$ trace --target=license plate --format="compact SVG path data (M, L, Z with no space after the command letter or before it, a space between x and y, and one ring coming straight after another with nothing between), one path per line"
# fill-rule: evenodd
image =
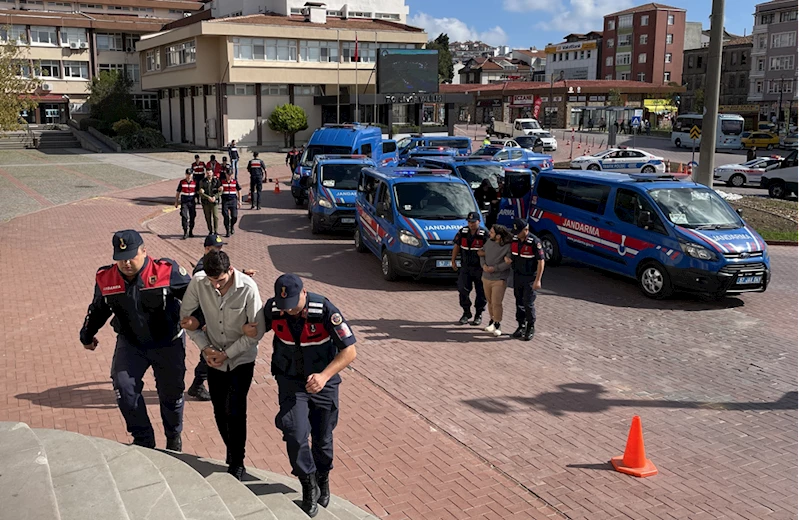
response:
M737 279L736 284L742 285L749 284L757 284L761 283L762 276L742 276Z
M437 260L436 263L436 268L451 268L451 261L449 260ZM456 267L460 267L461 263L460 260L456 260Z
M340 220L342 224L351 224L355 223L355 219L353 218L341 218L341 220Z

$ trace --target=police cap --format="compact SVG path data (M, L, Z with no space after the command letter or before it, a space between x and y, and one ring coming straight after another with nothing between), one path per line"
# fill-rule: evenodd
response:
M467 221L472 222L479 222L481 219L480 214L477 212L473 211L468 213L467 217Z
M140 234L134 230L123 230L115 232L112 241L114 250L113 259L119 261L129 260L135 257L138 253L138 248L143 244L143 240Z
M225 244L222 239L222 237L217 234L213 233L208 235L205 239L204 244L205 247L216 246L221 246Z
M516 218L513 222L512 231L513 234L517 234L519 233L524 229L528 227L528 223L524 220L520 218Z
M298 306L303 287L303 281L295 274L288 273L280 276L275 283L275 293L274 302L277 308L283 311L290 310Z

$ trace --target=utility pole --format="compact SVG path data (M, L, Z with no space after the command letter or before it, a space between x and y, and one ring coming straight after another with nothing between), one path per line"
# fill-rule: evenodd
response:
M715 149L716 145L719 101L723 44L724 16L724 0L712 0L710 44L706 84L705 113L703 119L699 165L694 175L694 181L712 188L713 184L713 171L715 159Z

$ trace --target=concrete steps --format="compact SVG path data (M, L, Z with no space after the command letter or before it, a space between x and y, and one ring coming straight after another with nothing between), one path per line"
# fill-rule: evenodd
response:
M0 517L18 520L82 520L90 518L113 520L303 520L309 517L299 508L301 487L297 479L247 467L244 481L240 482L227 473L224 463L187 454L147 449L59 430L31 429L25 423L0 423ZM320 508L318 520L377 520L373 516L334 495L328 508Z

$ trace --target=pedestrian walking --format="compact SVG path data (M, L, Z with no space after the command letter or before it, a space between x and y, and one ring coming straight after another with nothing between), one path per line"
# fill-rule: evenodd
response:
M266 168L265 164L258 156L258 152L253 152L253 158L248 162L247 169L250 175L250 195L251 209L256 209L260 210L260 199L263 183L266 182Z
M592 117L589 117L588 124L589 131L592 132L593 130L594 125L594 121Z
M85 349L94 351L99 344L96 334L112 315L117 338L111 368L111 377L118 405L135 445L151 448L156 447L155 434L147 412L143 393L143 377L149 366L153 367L166 441L166 450L182 451L183 401L185 366L185 346L183 333L179 324L181 303L190 281L187 271L169 258L154 259L148 255L141 235L133 229L115 232L112 239L114 264L102 267L96 272L94 295L80 331L80 341Z
M649 120L648 119L644 121L645 132L647 136L651 135L651 124Z
M290 170L291 174L295 173L297 167L299 163L300 158L300 154L295 145L287 154L285 160L286 166L288 166Z
M580 116L578 124L578 131L582 131L583 124L584 120L583 116Z
M512 265L514 295L516 302L516 317L519 328L512 334L512 338L520 338L527 342L534 337L536 320L535 303L537 292L541 287L541 278L544 270L545 258L541 241L529 231L527 222L522 219L515 219L512 230L514 235L511 245L511 255L505 258L506 262Z
M199 155L194 155L194 162L190 166L192 170L193 174L193 178L197 186L201 182L205 175L205 162L201 161Z
M227 170L225 177L221 184L221 201L223 221L226 232L226 237L229 237L235 233L235 225L238 219L238 210L241 206L241 187L238 182L234 179L232 171Z
M193 237L193 229L195 224L196 212L196 207L197 185L193 178L193 173L191 167L185 170L185 178L179 182L177 189L175 203L176 208L180 207L181 222L183 231L183 239L189 237Z
M460 229L453 239L454 248L452 252L451 263L453 270L458 271L458 284L459 302L463 312L458 324L463 325L468 323L473 326L479 326L482 322L482 314L487 304L482 282L482 270L478 253L483 247L488 238L488 233L480 224L480 213L471 211L467 216L468 225ZM470 296L473 286L475 293L475 312L473 321L469 322L472 317ZM459 267L457 262L459 255L461 263Z
M224 180L228 171L233 172L231 165L228 161L228 157L223 155L222 160L220 167L220 180ZM235 180L235 174L234 177Z
M248 276L232 267L228 255L223 251L211 251L204 256L204 270L193 277L185 293L181 315L181 325L199 348L209 367L208 376L209 391L218 429L227 449L228 472L240 481L245 471L244 463L247 432L247 398L253 376L258 344L265 332L261 301L256 283ZM253 338L244 334L244 327L247 323L253 324L256 330ZM206 325L201 329L199 320L192 315L197 309L201 309Z
M300 278L293 274L284 274L275 281L275 296L266 302L263 313L266 329L274 332L271 368L278 384L279 410L274 423L282 432L293 474L298 477L302 485L302 508L311 518L318 514L317 504L326 508L330 500L330 472L334 466L333 431L338 423L340 372L356 358L355 337L341 312L324 296L306 291ZM247 325L247 335L257 335L256 325Z
M604 117L602 117L599 122L599 129L601 132L605 132L606 128L607 128L606 121Z
M487 209L486 223L486 227L490 229L496 221L498 217L500 200L498 192L491 184L489 179L483 179L479 188L474 191L474 195L479 209L483 210Z
M198 186L198 190L204 215L208 229L208 234L217 233L218 223L218 214L216 209L219 196L221 192L221 182L215 177L212 168L207 168L205 176Z
M505 262L505 258L510 256L510 248L513 237L508 229L501 225L495 224L489 229L489 239L479 253L482 270L482 282L487 301L487 306L490 319L489 324L484 330L498 337L502 335L501 324L503 317L503 300L510 274L510 264Z
M746 159L747 162L751 161L757 158L757 153L755 145L747 150L747 154Z
M206 163L206 169L212 169L213 173L216 178L220 178L221 172L221 163L216 160L216 156L212 154L208 163Z
M228 146L228 153L233 171L234 171L234 177L237 181L238 175L238 168L239 154L235 139L234 141L233 139Z

